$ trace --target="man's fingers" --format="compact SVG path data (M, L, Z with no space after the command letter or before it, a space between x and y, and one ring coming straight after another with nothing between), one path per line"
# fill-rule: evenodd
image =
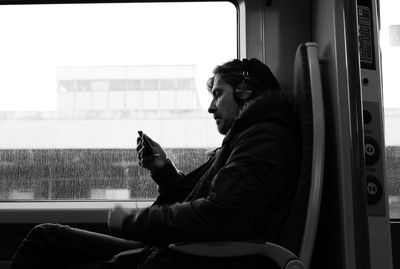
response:
M143 139L147 139L147 140L151 146L155 146L153 145L158 144L147 135L143 133Z
M143 148L138 151L138 157L139 155L138 162L139 166L147 168L151 167L156 159L161 156L159 155L161 154L155 154L143 156L142 154ZM143 157L140 157L141 156Z
M143 146L143 141L142 137L137 137L137 147L142 146Z
M141 156L143 156L143 147L138 148L136 149L137 151L137 153L140 159Z
M152 154L154 155L149 155L143 156L142 160L142 164L144 165L151 164L161 155L159 154Z

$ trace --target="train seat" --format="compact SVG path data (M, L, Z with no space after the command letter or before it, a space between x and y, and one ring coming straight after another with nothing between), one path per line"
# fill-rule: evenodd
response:
M257 254L266 256L273 260L280 268L293 269L309 268L318 224L323 180L325 145L325 134L324 111L322 88L318 55L318 45L312 42L300 44L296 51L294 66L294 88L295 104L294 108L300 120L302 133L302 165L300 177L293 205L280 240L277 244L266 242L248 242L240 241L196 242L171 244L169 248L175 251L193 255L209 257L231 257Z

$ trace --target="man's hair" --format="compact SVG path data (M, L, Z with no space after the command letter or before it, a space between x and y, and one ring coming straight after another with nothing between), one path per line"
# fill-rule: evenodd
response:
M251 84L254 92L252 97L256 97L268 91L279 91L281 88L277 80L269 68L269 67L264 64L256 58L250 58L246 65L241 61L237 59L232 60L225 63L221 65L215 67L213 71L214 76L208 79L207 83L207 87L210 92L214 83L214 79L217 74L227 83L231 85L235 89L237 85L241 83L244 79L243 74L244 69L248 72L249 78L248 82Z

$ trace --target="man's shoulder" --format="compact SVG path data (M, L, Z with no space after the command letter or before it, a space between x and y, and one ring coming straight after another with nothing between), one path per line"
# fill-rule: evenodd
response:
M237 137L242 137L240 138L256 136L256 137L260 136L265 135L265 137L279 135L283 133L291 133L291 130L285 126L285 125L278 122L270 121L266 121L262 122L258 122L254 124L243 130L239 133Z
M286 125L271 121L272 122L259 122L255 124L250 126L239 133L233 138L231 146L234 147L240 145L245 145L249 148L259 148L260 150L268 144L281 147L282 149L291 148L293 151L296 148L300 147L298 133L287 127Z

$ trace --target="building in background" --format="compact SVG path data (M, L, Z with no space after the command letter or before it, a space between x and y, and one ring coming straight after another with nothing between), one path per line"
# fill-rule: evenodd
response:
M195 81L195 66L122 66L120 67L60 67L57 71L58 93L58 103L57 110L62 111L131 111L139 110L143 111L154 110L164 114L166 110L178 111L187 110L200 110L200 104Z

